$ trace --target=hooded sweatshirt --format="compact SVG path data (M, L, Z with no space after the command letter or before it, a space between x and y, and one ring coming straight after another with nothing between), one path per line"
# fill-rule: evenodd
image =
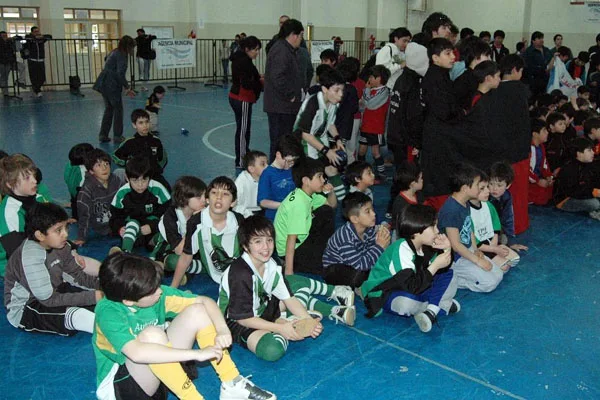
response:
M102 235L108 235L110 232L109 222L111 215L110 205L113 198L123 183L118 177L111 173L108 182L108 187L105 188L103 184L96 178L88 172L86 172L85 180L77 197L78 225L78 239L85 240L91 227L95 233Z

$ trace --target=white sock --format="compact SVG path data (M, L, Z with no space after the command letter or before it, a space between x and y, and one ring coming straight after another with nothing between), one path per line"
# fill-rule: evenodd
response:
M95 314L87 309L78 307L68 307L65 316L65 320L64 324L67 329L80 331L84 332L93 333L94 325Z
M439 307L435 305L429 304L427 307L427 309L431 311L437 316L440 310L440 308Z

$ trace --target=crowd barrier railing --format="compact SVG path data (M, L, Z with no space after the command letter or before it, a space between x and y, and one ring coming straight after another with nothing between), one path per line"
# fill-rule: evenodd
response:
M103 68L106 56L118 46L118 39L51 39L46 42L45 46L46 56L45 60L46 78L45 86L54 87L58 89L68 89L70 82L70 77L77 77L82 86L91 87ZM224 69L221 59L226 53L221 50L224 40L227 47L232 43L230 39L195 39L196 53L196 63L194 67L174 69L158 69L155 62L151 62L150 69L150 81L158 82L191 81L220 84L224 77ZM371 53L368 41L345 41L337 46L340 56L356 57L364 64ZM135 55L131 55L127 77L133 85L140 82L140 73ZM255 61L256 66L260 73L264 73L267 55L264 50L270 39L263 39L262 44L262 49ZM19 68L14 68L12 79L8 81L9 89L13 90L16 96L20 93L16 75ZM27 65L26 60L22 60L17 52L17 61ZM26 83L30 84L27 71L25 75ZM307 47L311 50L311 41L307 41ZM231 63L227 74L231 77Z

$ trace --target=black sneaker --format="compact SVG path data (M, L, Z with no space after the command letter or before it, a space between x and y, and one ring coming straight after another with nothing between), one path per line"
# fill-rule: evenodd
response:
M100 143L107 143L111 141L110 137L100 137L99 140Z
M452 302L452 304L448 312L448 314L455 314L461 311L461 307L460 303L457 300L453 299Z
M424 312L416 314L414 318L420 330L425 333L431 331L433 324L437 322L436 316L433 312L429 310L425 310Z

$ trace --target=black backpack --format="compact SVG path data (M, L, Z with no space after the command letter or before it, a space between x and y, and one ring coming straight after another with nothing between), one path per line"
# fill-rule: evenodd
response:
M361 70L359 74L359 78L365 82L368 80L371 68L376 65L376 58L377 54L374 54L370 56L370 57L364 65L362 70ZM390 52L390 57L392 54L392 50L390 46L389 48ZM383 48L379 50L383 52Z

